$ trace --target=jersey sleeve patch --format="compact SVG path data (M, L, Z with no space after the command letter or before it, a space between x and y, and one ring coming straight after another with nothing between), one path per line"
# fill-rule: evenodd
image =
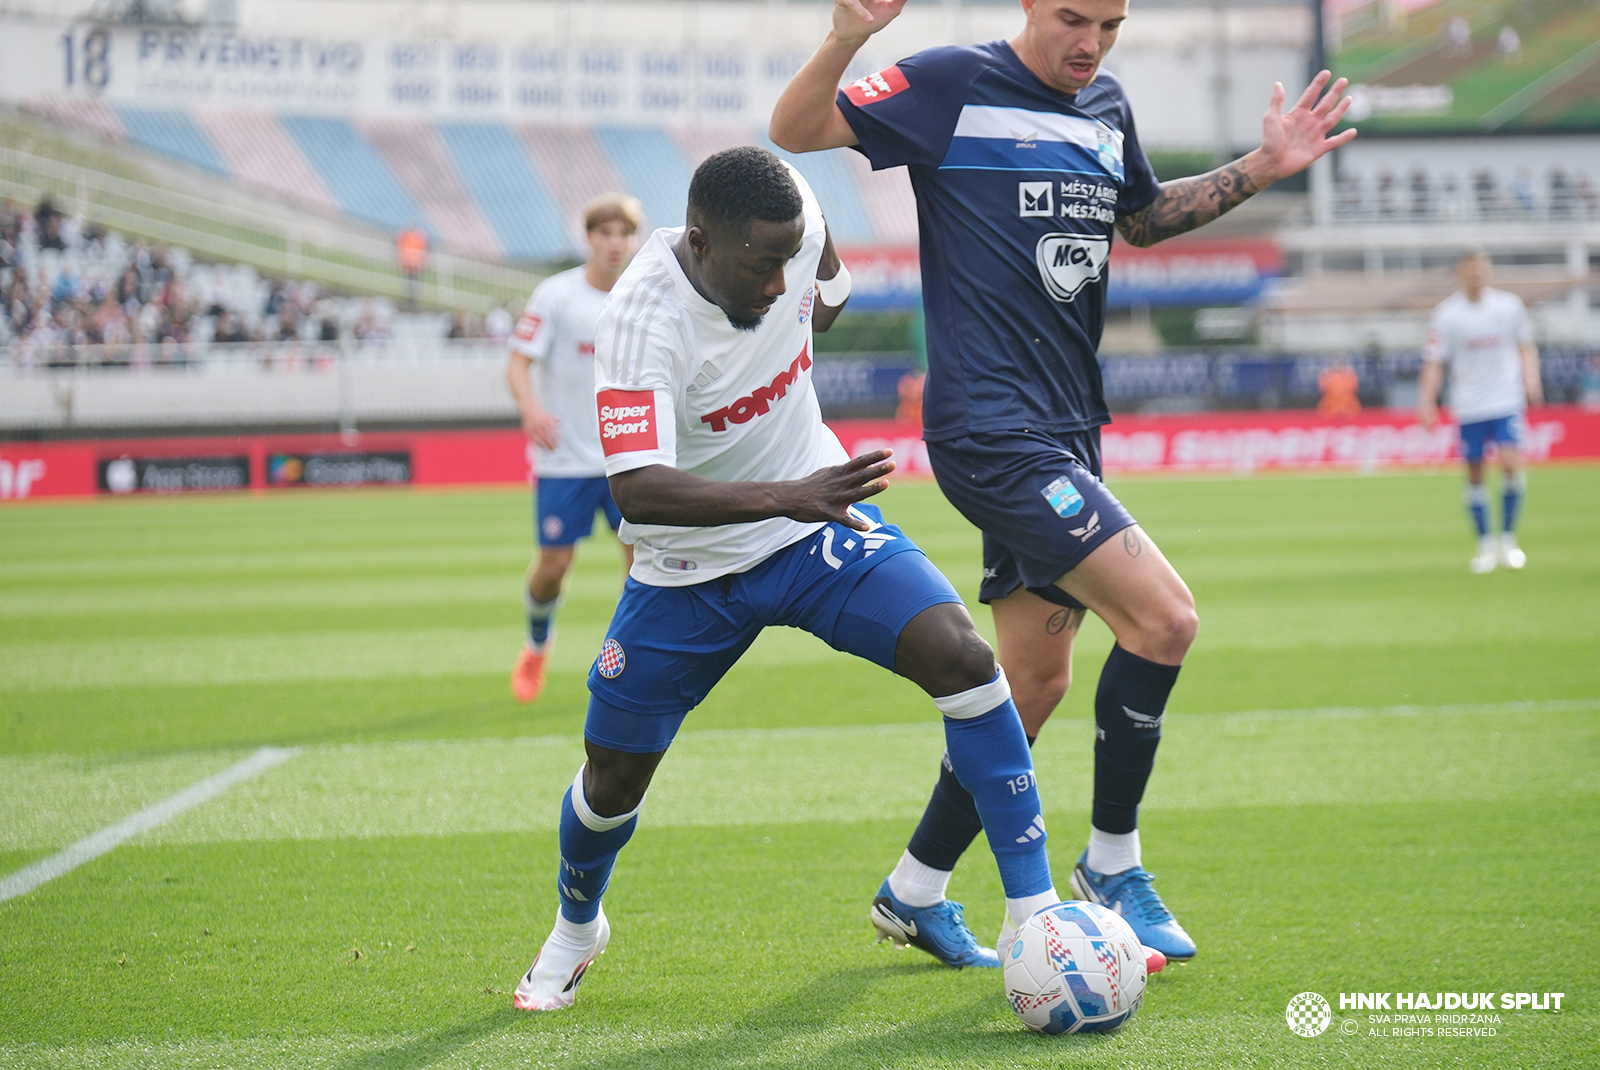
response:
M909 88L909 84L898 65L893 65L885 69L857 80L846 86L843 91L849 100L857 106L863 106L887 99Z
M638 451L652 451L658 449L657 417L654 391L609 389L596 393L602 446L606 456Z
M532 313L525 313L519 318L514 331L514 335L517 340L524 343L532 343L538 334L543 322L540 317Z

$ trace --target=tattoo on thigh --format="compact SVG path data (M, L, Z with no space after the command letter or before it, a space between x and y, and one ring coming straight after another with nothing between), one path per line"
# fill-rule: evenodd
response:
M1125 550L1130 557L1137 557L1141 555L1143 547L1142 541L1134 528L1125 529L1123 537L1123 542Z
M1080 626L1084 617L1085 610L1064 608L1055 612L1047 621L1046 629L1049 634L1054 635L1065 633L1074 634Z

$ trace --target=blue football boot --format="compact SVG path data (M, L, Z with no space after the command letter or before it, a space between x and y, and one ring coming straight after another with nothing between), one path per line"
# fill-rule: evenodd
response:
M1101 905L1116 912L1129 924L1144 946L1161 952L1168 960L1183 961L1192 958L1198 950L1195 943L1176 920L1153 887L1153 875L1139 866L1111 876L1097 873L1087 867L1086 850L1071 873L1070 886L1077 898Z
M930 954L944 964L955 968L972 967L1000 967L1000 959L994 950L980 945L964 921L962 905L948 900L923 908L909 907L894 897L886 879L873 903L869 918L880 935L880 941L887 940L900 947L914 946Z

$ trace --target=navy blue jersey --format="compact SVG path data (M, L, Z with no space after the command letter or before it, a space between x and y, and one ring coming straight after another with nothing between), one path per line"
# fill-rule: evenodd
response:
M1105 71L1076 95L1057 92L1028 70L1006 41L928 49L840 90L838 102L874 169L907 165L917 198L929 365L923 405L926 438L935 442L974 433L1028 428L1069 433L1109 422L1096 353L1103 326L1109 253L1116 217L1141 210L1159 194L1159 185L1137 140L1130 107L1118 81Z

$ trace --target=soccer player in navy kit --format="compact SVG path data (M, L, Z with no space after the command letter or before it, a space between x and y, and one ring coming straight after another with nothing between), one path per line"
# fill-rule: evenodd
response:
M925 439L940 488L983 533L984 575L979 598L993 607L999 653L1028 737L1035 737L1069 685L1072 641L1087 608L1102 617L1117 638L1097 687L1094 795L1089 845L1071 875L1076 895L1118 909L1146 945L1180 960L1194 956L1196 945L1168 911L1141 864L1136 811L1153 765L1169 693L1198 627L1193 598L1181 578L1100 479L1099 427L1109 421L1095 352L1102 331L1112 231L1141 247L1200 226L1354 137L1354 130L1328 137L1349 105L1323 71L1287 114L1281 84L1273 92L1259 149L1206 175L1159 184L1139 146L1130 107L1119 83L1099 68L1128 14L1127 0L1021 0L1026 25L1011 41L930 49L839 89L846 68L864 42L898 15L906 0L835 0L833 30L783 93L773 113L772 141L793 152L856 146L878 169L906 165L917 197L930 368L924 396ZM982 827L947 759L919 828L873 904L872 921L887 938L916 944L949 964L979 964L972 937L945 903L945 886L956 861Z

